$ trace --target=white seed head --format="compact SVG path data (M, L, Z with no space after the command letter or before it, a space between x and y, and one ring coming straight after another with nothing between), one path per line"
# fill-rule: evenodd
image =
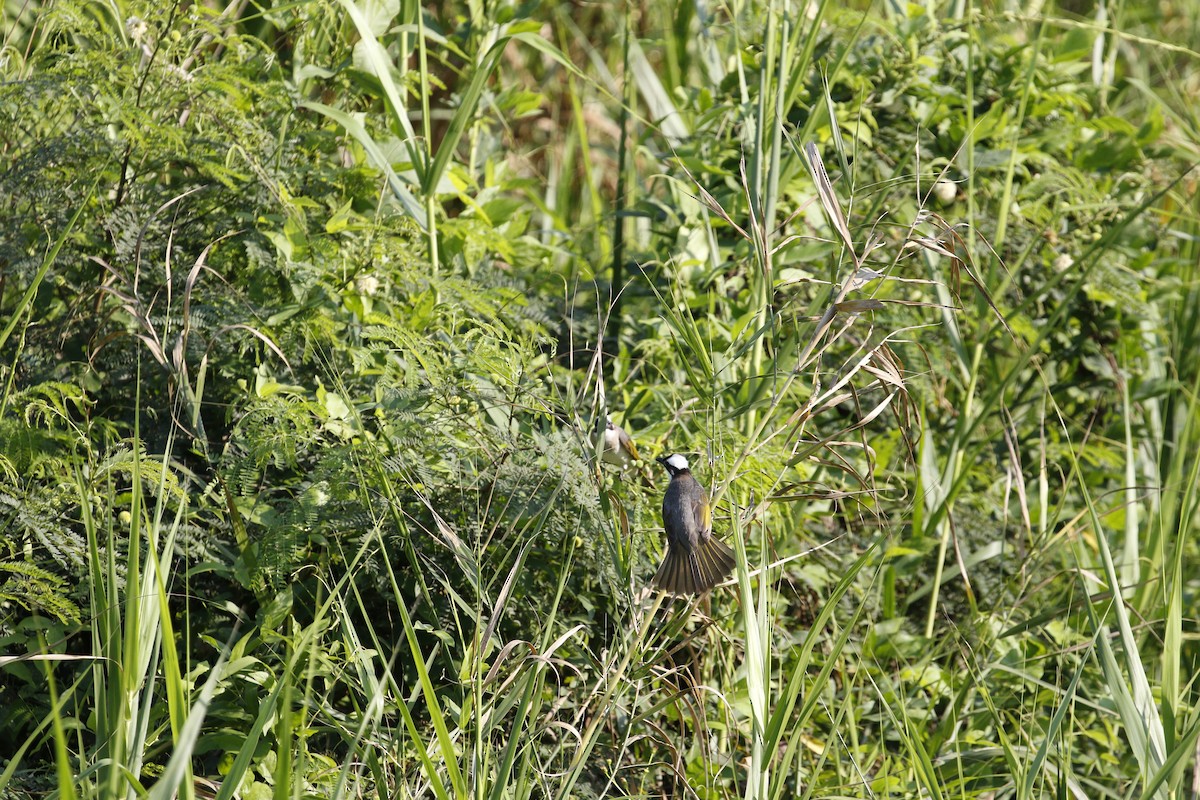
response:
M940 205L945 206L952 204L955 200L957 196L958 188L956 184L949 180L943 178L936 181L934 185L934 193L936 198Z
M150 29L148 23L142 19L136 16L129 16L125 23L126 33L134 43L140 44L148 38Z
M359 293L370 296L378 292L381 286L379 279L371 275L360 275L356 280L356 288Z

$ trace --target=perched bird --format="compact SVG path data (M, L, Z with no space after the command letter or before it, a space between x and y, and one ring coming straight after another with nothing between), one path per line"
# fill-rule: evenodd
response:
M733 570L735 559L732 550L713 535L711 510L705 490L691 473L687 459L678 453L657 460L668 470L671 480L663 499L662 514L667 540L667 554L652 581L653 585L662 591L678 596L703 593L724 579Z
M604 443L602 457L603 461L617 466L624 470L630 466L639 459L637 448L628 433L621 427L616 425L609 416L603 433Z

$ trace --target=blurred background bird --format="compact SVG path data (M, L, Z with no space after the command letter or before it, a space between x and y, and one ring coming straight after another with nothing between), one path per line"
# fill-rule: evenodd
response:
M621 427L615 424L609 415L606 420L606 426L603 432L604 443L602 455L602 460L606 463L612 464L624 470L639 460L638 450L628 433Z
M682 596L706 592L730 574L735 564L734 554L728 546L712 535L712 516L708 498L704 489L691 473L687 459L679 453L657 459L667 470L672 478L663 499L662 514L667 541L667 554L651 582L655 587L669 594Z

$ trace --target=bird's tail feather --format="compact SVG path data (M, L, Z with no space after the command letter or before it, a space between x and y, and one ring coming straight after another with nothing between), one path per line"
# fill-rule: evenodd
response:
M732 549L711 535L694 550L686 547L670 546L663 562L652 580L652 584L661 591L678 596L703 593L722 581L733 569L735 560Z

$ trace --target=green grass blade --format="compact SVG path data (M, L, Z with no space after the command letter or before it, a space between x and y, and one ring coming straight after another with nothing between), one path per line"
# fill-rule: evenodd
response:
M218 657L189 713L181 731L174 737L172 754L163 773L147 795L148 800L171 800L183 789L190 796L191 762L196 743L200 736L207 712L218 687L223 667L228 659L229 649L228 643ZM231 637L236 635L236 627Z
M423 231L428 230L424 207L401 180L382 151L359 119L355 116L324 104L315 102L302 102L301 106L322 114L340 125L363 147L372 165L383 173L394 196L408 215L420 226Z

